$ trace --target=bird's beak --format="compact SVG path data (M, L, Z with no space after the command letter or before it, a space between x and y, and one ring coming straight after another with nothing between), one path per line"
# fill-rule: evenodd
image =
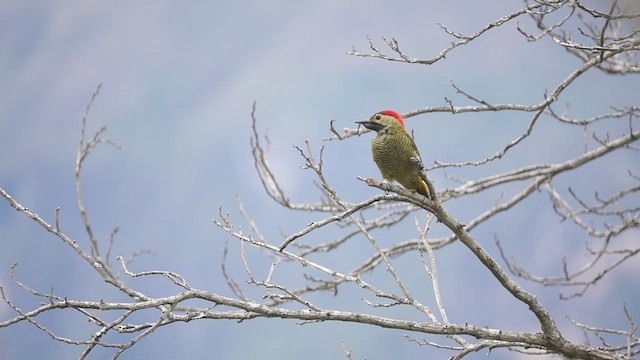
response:
M381 124L373 121L358 121L360 122L355 122L357 123L364 126L365 128L376 131L376 132L382 130L384 127L385 126Z

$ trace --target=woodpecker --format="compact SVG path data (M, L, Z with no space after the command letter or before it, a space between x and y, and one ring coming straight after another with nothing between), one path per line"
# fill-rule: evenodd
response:
M407 189L416 191L420 194L430 198L430 193L427 185L423 179L419 176L418 170L411 158L421 161L418 149L414 141L405 128L404 120L400 114L392 110L384 110L375 114L367 121L356 122L369 129L378 132L372 141L371 146L373 158L385 180L391 182L396 181Z

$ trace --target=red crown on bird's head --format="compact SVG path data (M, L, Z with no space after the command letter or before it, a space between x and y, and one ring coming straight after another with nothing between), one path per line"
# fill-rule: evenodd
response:
M405 128L405 124L402 115L397 112L393 110L385 110L378 112L381 114L387 115L396 118L398 122L402 125L403 128Z

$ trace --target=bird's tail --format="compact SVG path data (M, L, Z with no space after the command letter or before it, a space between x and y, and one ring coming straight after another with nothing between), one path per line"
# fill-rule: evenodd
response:
M417 190L417 192L424 196L428 198L431 198L431 195L428 187L424 180L420 179L419 185L416 190Z

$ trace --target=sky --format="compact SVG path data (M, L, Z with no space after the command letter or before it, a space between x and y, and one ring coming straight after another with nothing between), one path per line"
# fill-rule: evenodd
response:
M325 142L332 119L340 130L386 107L403 113L424 107L446 105L445 97L462 106L471 103L451 86L451 82L489 102L536 104L580 63L548 39L530 44L516 29L515 23L493 31L469 45L453 51L442 61L430 66L402 64L347 55L352 48L367 53L369 35L384 50L381 36L397 39L407 55L431 59L453 40L437 24L467 35L522 6L517 2L340 1L140 2L6 1L0 3L0 185L16 200L51 223L59 206L62 229L88 250L88 244L77 207L74 170L82 117L93 92L102 84L88 118L88 135L106 125L104 136L124 146L120 149L104 145L92 152L83 169L85 201L97 237L106 244L113 229L119 227L113 254L127 256L142 248L153 253L135 258L134 271L158 269L179 272L198 288L230 294L219 271L224 243L230 243L230 271L251 294L261 293L246 283L236 242L211 222L222 208L237 225L249 229L239 211L238 198L274 245L322 214L297 214L278 206L265 193L255 172L250 146L252 105L255 101L258 131L269 136L271 162L280 182L294 201L318 201L320 195L294 146L309 140L314 151L325 145L325 175L347 201L362 201L378 193L355 178L379 176L368 151L371 133L341 142ZM228 359L279 358L345 358L343 344L351 350L355 359L447 357L447 353L407 341L399 332L350 324L330 323L300 325L293 321L261 319L239 323L228 321L197 321L165 327L126 352L122 358L209 358L212 353ZM9 276L10 264L17 263L16 276L34 289L80 299L118 297L69 248L6 204L0 204L0 280L10 298L23 309L33 309L40 301L17 286ZM519 261L546 274L558 274L564 254L576 255L575 264L584 258L584 235L563 223L550 210L547 197L540 192L506 216L479 228L475 234L498 257L493 238L496 234ZM481 160L524 131L531 114L512 113L433 114L406 119L426 162ZM442 287L452 321L527 330L536 329L533 319L514 321L512 314L528 312L505 293L460 243L438 251ZM640 268L637 259L621 267L578 302L558 302L558 291L518 281L541 297L570 337L581 340L583 334L564 320L567 313L606 327L626 327L622 304L639 298L638 287L627 286ZM436 186L456 186L447 175L471 179L525 164L562 161L581 153L584 146L582 130L560 125L547 118L539 123L530 140L498 162L486 167L432 172ZM637 103L638 76L614 77L597 72L584 76L560 99L558 107L579 118ZM83 348L58 343L28 323L0 329L0 358L77 358ZM558 180L564 185L573 184L589 196L595 187L606 193L630 184L625 168L637 167L637 156L619 155ZM63 336L84 338L96 330L74 313L67 311L45 316L41 319ZM497 200L499 193L489 193L465 202L450 202L450 211L467 221ZM343 258L357 263L372 250L357 242L340 254L329 254L321 260L340 266ZM126 280L155 296L179 291L164 280ZM416 236L412 218L394 232L376 234L384 245ZM353 297L326 300L340 307L368 310L356 288L344 290ZM427 300L430 288L401 257L399 265ZM259 251L254 254L257 271L263 274L270 259ZM337 228L308 237L317 243L340 232ZM15 315L6 305L0 304L0 322ZM523 17L518 24L534 32L530 18ZM494 358L511 358L518 355L501 350ZM112 352L100 350L90 358L103 358ZM626 124L610 126L613 133L624 131ZM637 232L624 241L637 242ZM633 312L640 318L640 308L634 303ZM581 179L598 179L593 186ZM298 274L306 270L291 265Z

